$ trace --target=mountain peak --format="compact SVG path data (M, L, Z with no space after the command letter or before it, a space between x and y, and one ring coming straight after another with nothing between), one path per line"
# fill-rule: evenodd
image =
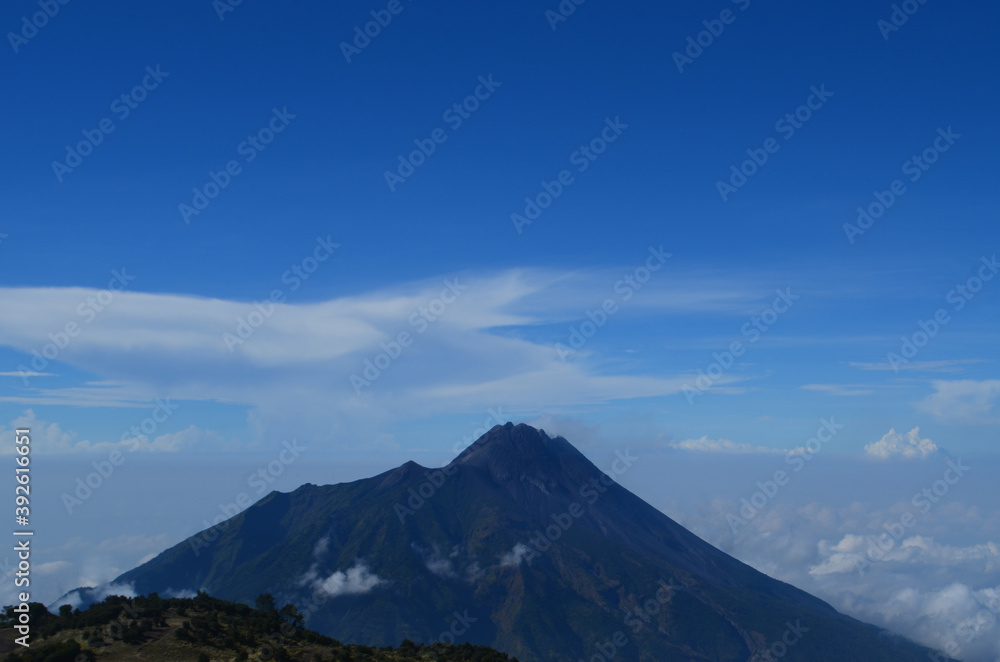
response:
M494 426L453 460L452 465L459 464L482 467L517 464L525 462L535 462L545 459L557 459L559 455L567 453L579 454L575 448L562 437L549 437L544 431L525 424L508 423Z
M520 502L535 501L535 497L557 491L567 494L574 492L586 481L600 474L599 470L571 444L561 436L551 437L543 430L524 424L514 424L509 422L492 428L453 460L449 467L466 467L486 473L494 484L501 486Z

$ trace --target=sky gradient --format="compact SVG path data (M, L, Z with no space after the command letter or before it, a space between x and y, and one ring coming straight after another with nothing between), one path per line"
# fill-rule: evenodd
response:
M47 600L84 581L101 582L199 529L255 467L267 466L293 438L308 448L310 463L274 480L279 489L360 477L412 460L442 465L495 422L529 422L565 436L595 460L624 446L649 449L650 469L628 487L731 554L786 577L847 611L912 634L934 629L885 606L917 576L927 596L959 583L973 594L1000 585L997 501L987 479L961 498L968 518L915 532L958 550L989 544L979 565L956 565L945 552L880 589L865 607L813 573L865 528L847 514L863 508L873 529L954 458L976 457L995 478L1000 395L995 159L998 147L996 5L923 2L780 6L749 0L694 5L551 2L445 7L409 0L283 6L251 0L84 4L17 0L0 10L7 45L0 68L9 90L0 177L0 438L9 454L15 427L30 425L40 463L52 462L43 500L53 582ZM756 480L731 485L750 461L764 479L815 435L824 420L844 426L822 447L821 481L790 501L780 528L806 537L782 548L811 551L775 566L758 519L734 533L724 517ZM68 508L65 496L116 449L127 460L91 502ZM165 508L163 493L130 494L160 467L158 489L186 492L162 527L141 514ZM656 477L688 462L710 477L698 495ZM94 551L121 536L150 541L111 558ZM1000 655L1000 626L975 639L989 662ZM129 530L82 515L100 500ZM940 646L962 617L949 615L929 643ZM223 479L187 483L185 462ZM810 503L837 515L810 518Z

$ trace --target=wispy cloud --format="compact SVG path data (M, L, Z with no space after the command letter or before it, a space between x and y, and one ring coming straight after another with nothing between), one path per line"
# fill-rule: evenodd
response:
M167 394L175 401L199 401L248 407L262 423L262 434L292 425L298 434L329 435L330 429L353 429L362 437L376 436L374 421L459 411L480 411L501 402L514 416L678 394L688 380L679 374L642 374L642 365L610 365L601 357L599 338L568 362L561 359L554 345L563 338L548 327L578 320L610 293L621 274L611 270L563 273L540 270L515 269L493 274L453 278L463 293L443 311L428 312L429 303L442 295L442 279L427 279L380 290L309 303L277 303L250 335L235 345L223 339L255 310L254 303L192 296L124 291L49 363L65 364L99 379L55 388L33 384L0 395L0 401L30 406L141 407ZM676 275L644 290L614 318L619 326L629 315L710 313L738 315L757 305L766 292L742 279ZM98 291L79 288L0 288L0 304L8 314L0 318L0 343L28 354L47 342L47 334L73 320L76 303ZM390 360L386 348L407 332L412 343ZM364 377L371 386L356 389L351 376ZM378 358L381 369L368 368Z
M881 388L887 388L884 386L879 386L863 384L809 384L799 387L803 390L814 391L837 397L845 397L868 396L873 395Z
M517 543L510 551L503 554L500 559L500 567L514 567L519 566L522 561L526 558L530 550L527 546L522 543Z
M936 392L918 403L918 408L944 421L971 424L989 424L998 422L1000 418L996 414L996 403L1000 395L1000 380L936 380L932 384Z
M737 443L727 439L712 439L705 436L698 439L692 439L668 442L667 447L688 451L712 453L741 454L783 454L789 452L785 450L762 446L755 446L745 443Z
M121 431L128 436L96 441L80 439L75 431L63 429L59 423L41 420L32 409L28 409L6 426L0 426L0 454L13 454L15 446L13 439L15 430L23 428L31 430L34 452L45 454L55 454L105 452L117 449L144 452L173 452L185 450L220 450L233 443L214 431L201 429L193 425L175 432L165 433L148 438L132 435L130 430Z
M58 376L53 373L41 372L29 371L0 372L0 377L9 377L30 378L43 377Z
M956 360L920 361L912 361L894 365L887 362L877 363L855 362L849 362L850 366L867 371L894 371L901 370L905 371L950 373L963 371L966 366L986 362L982 359L960 359Z

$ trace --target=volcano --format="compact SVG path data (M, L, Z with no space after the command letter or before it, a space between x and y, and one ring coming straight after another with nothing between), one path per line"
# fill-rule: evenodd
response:
M307 627L342 641L377 646L398 646L403 640L463 642L490 646L525 661L637 662L763 660L924 662L930 650L840 613L826 603L790 585L767 576L708 544L618 484L614 478L637 459L623 451L604 473L567 441L529 426L508 424L495 426L444 468L430 469L411 462L374 477L336 485L304 485L290 493L273 492L238 515L179 544L113 581L143 594L177 595L202 590L220 598L252 604L259 594L272 593L279 604L292 603L304 614Z

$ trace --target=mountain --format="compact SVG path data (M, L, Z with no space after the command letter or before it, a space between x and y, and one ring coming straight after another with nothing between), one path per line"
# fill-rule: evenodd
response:
M444 468L432 470L411 462L372 478L330 486L305 485L290 493L271 493L240 514L172 548L114 580L114 585L129 585L138 593L178 594L203 590L216 597L250 604L263 592L298 606L309 628L338 639L376 646L442 640L487 645L525 661L569 660L646 662L786 659L811 661L924 662L931 651L837 612L828 604L792 586L768 577L713 547L625 489L589 461L566 440L528 426L508 424L491 429ZM621 452L609 474L622 473L635 459Z

